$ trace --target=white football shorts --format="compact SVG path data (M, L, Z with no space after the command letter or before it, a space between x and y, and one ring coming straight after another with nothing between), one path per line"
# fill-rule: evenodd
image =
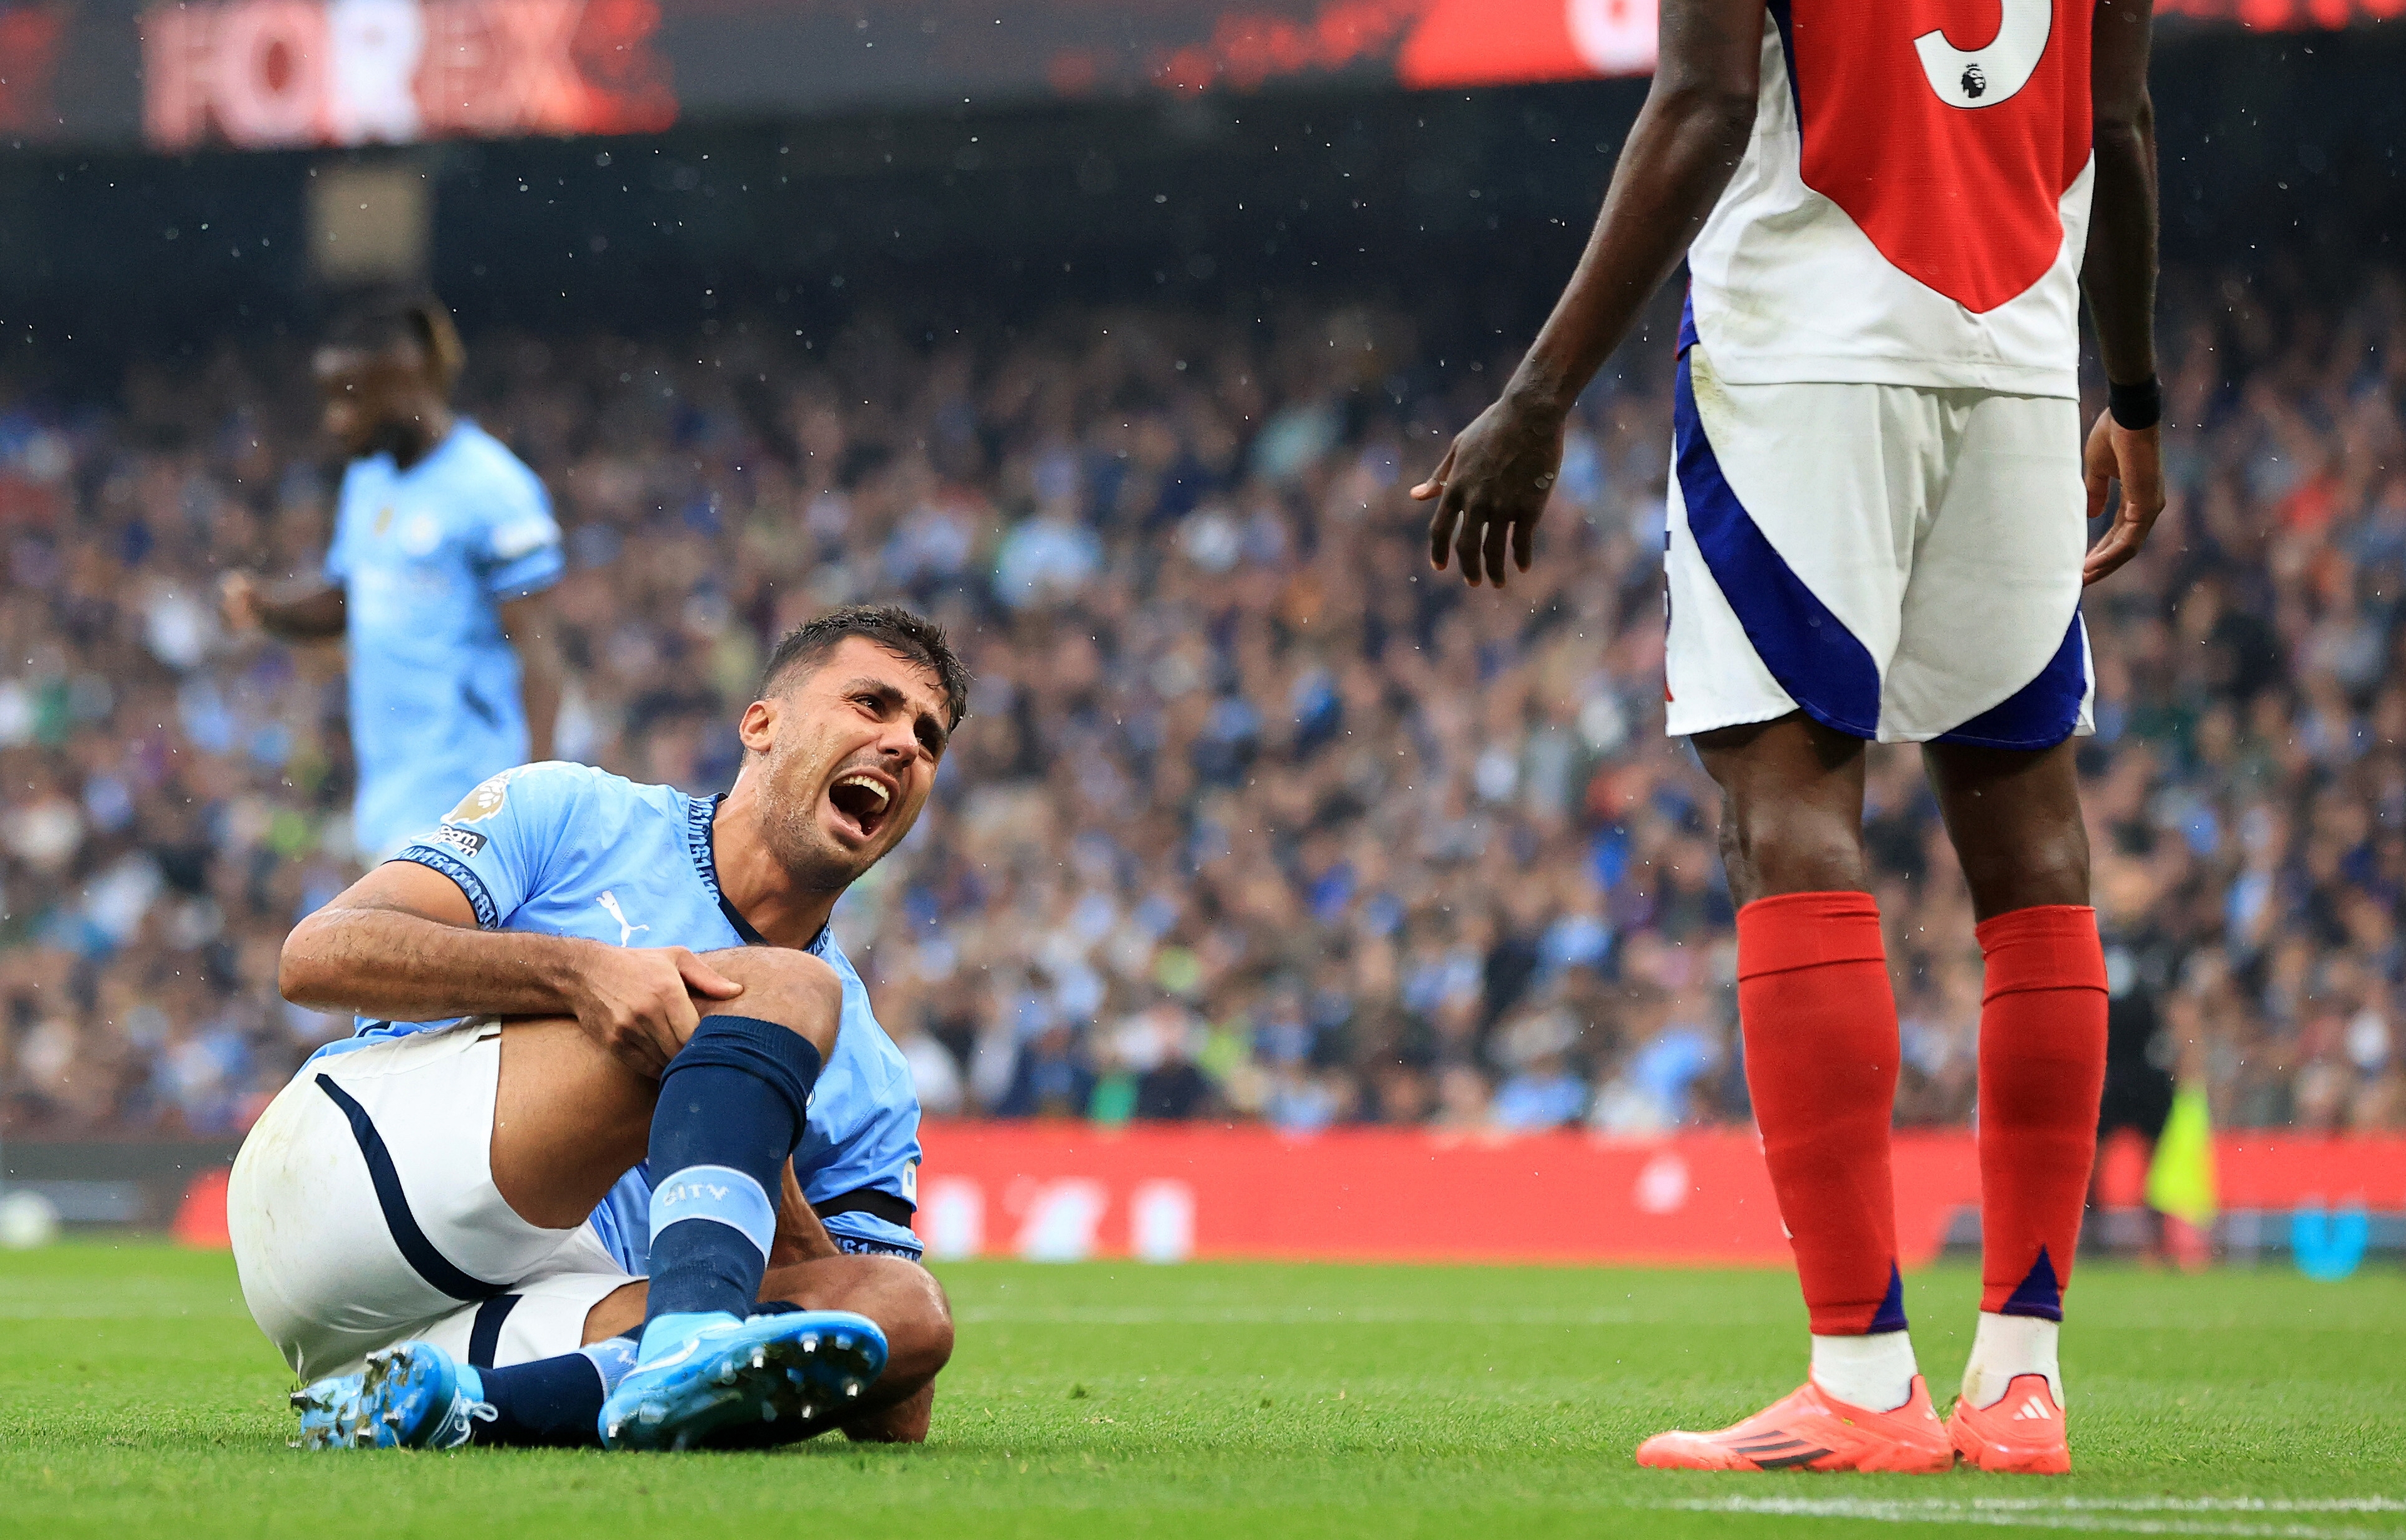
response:
M273 1101L246 1138L230 1178L228 1220L244 1295L255 1321L304 1380L354 1370L367 1353L413 1338L435 1342L462 1363L497 1367L573 1352L582 1344L586 1314L602 1299L630 1280L588 1223L566 1230L542 1229L517 1216L495 1188L488 1161L500 1061L500 1024L489 1020L397 1038L312 1061Z
M2077 403L2063 398L1856 383L1730 384L1715 377L1701 346L1689 346L1678 363L1666 551L1668 732L1676 737L1804 712L1836 730L1876 742L1946 742L2018 750L2045 749L2091 728L2093 677L2078 608L2087 536Z

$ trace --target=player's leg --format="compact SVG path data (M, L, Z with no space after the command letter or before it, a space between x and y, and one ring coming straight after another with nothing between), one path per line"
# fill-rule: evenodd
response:
M327 1424L369 1432L369 1442L399 1447L448 1448L468 1444L522 1447L600 1447L599 1422L607 1397L634 1367L645 1314L646 1282L573 1273L544 1280L436 1324L422 1336L374 1356L367 1370L304 1392ZM713 1444L792 1442L837 1428L862 1441L919 1442L927 1435L936 1377L950 1357L953 1335L948 1302L933 1277L910 1259L888 1255L844 1255L771 1269L761 1282L761 1314L865 1317L892 1345L883 1373L842 1405L752 1429L753 1439L721 1435Z
M1738 913L1739 1005L1748 1079L1773 1184L1795 1254L1812 1324L1812 1378L1800 1392L1729 1430L1658 1434L1637 1451L1641 1464L1710 1468L1939 1469L1952 1462L1912 1359L1897 1271L1889 1135L1900 1049L1877 911L1867 890L1861 835L1864 740L1880 730L1880 674L1895 638L1923 467L1912 393L1847 386L1734 386L1715 379L1701 349L1691 349L1675 393L1676 458L1668 548L1670 730L1688 734L1723 794L1721 848Z
M374 1044L314 1061L276 1099L247 1139L229 1185L229 1223L247 1299L262 1329L304 1378L338 1373L463 1307L502 1293L545 1266L573 1238L583 1215L557 1227L531 1222L512 1208L496 1189L488 1161L503 1029L488 1021Z
M1796 1259L1810 1320L1812 1377L1797 1392L1726 1430L1659 1434L1638 1448L1639 1463L1677 1468L1939 1471L1953 1462L1911 1352L1897 1267L1889 1132L1901 1048L1876 909L1865 888L1861 836L1863 743L1802 716L1696 736L1697 750L1724 794L1721 843L1739 912L1739 1003L1748 1082L1776 1194Z
M1986 969L1978 1067L1984 1248L1982 1316L1954 1426L1959 1448L1988 1469L2066 1470L2056 1339L2093 1151L2106 1048L2104 976L2071 739L2086 720L2091 684L2085 634L2076 615L2085 534L2076 406L2068 400L1950 392L1950 475L1912 575L1888 700L1904 736L1923 739L1933 785L1972 892Z
M1926 750L1932 781L1973 894L1987 971L1979 1035L1979 1150L1983 1199L1983 1291L1978 1323L1954 1425L1959 1448L1987 1469L2060 1471L2069 1467L2058 1338L2094 1155L2105 1063L2107 997L2104 961L2089 895L2087 838L2078 805L2072 743L2030 753L1938 742Z
M1844 1402L1875 1411L1893 1411L1913 1398L1915 1373L1896 1262L1889 1135L1901 1045L1876 907L1867 891L1861 831L1864 765L1862 742L1802 717L1698 736L1696 749L1724 795L1721 842L1739 914L1739 1004L1750 1096L1810 1313L1816 1382Z
M644 1148L653 1185L645 1314L637 1366L608 1394L601 1418L611 1447L681 1448L714 1440L724 1431L774 1421L852 1400L873 1384L884 1365L887 1345L874 1323L856 1315L752 1316L773 1238L781 1172L802 1133L810 1094L837 1038L843 988L832 968L806 953L759 947L715 956L746 992L703 1020L663 1073Z
M709 954L712 966L746 989L704 1023L659 1081L647 1076L613 1055L570 1017L511 1022L503 1033L490 1149L493 1181L514 1210L534 1223L564 1229L580 1223L624 1173L647 1156L663 1087L674 1074L705 1068L705 1060L728 1055L720 1038L759 1042L755 1067L823 1056L833 1042L842 986L827 965L802 953L763 947ZM729 1025L747 1020L778 1029L775 1034ZM729 1077L707 1076L687 1087L729 1083ZM772 1178L790 1148L771 1167ZM676 1118L696 1118L689 1107ZM761 1078L737 1074L736 1082ZM758 1093L739 1091L748 1102Z

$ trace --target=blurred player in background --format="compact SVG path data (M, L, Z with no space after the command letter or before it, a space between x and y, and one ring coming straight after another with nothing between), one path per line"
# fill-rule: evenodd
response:
M1416 497L1436 501L1430 555L1475 585L1528 567L1573 403L1687 250L1692 286L1680 329L1667 551L1669 731L1689 736L1724 795L1720 842L1738 914L1739 999L1748 1088L1812 1321L1811 1378L1796 1392L1728 1430L1648 1439L1640 1463L1690 1468L1946 1470L1959 1454L1988 1470L2068 1471L2057 1335L2090 1168L2106 1058L2106 985L2070 739L2087 728L2092 679L2078 598L2137 552L2162 504L2153 323L2156 218L2147 0L2003 0L2001 23L1965 7L1807 0L1663 0L1659 66L1577 274L1501 398L1461 434ZM1985 1290L1961 1396L1942 1428L1913 1358L1897 1267L1889 1137L1900 1056L1896 1010L1861 843L1865 741L1919 742L1973 897L1987 968L1977 1067ZM2079 290L2087 290L2112 399L2080 449ZM2119 480L2119 516L2092 550L2081 516L2097 517Z
M256 626L287 642L348 639L350 729L357 772L353 834L364 859L381 859L432 825L474 784L504 769L550 756L563 675L545 594L563 572L560 538L545 487L505 446L448 405L465 354L449 315L434 298L380 299L359 307L331 332L314 360L325 430L350 459L341 484L333 537L322 573L264 587L247 571L224 578L223 611L236 631Z

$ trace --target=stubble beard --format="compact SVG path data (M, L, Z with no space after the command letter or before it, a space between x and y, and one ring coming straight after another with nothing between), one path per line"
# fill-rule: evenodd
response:
M840 894L874 864L874 857L865 860L835 844L817 825L817 798L812 798L788 806L767 822L772 855L797 888L808 893Z

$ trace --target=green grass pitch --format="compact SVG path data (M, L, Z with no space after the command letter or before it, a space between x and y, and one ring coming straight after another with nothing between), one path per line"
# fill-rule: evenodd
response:
M1637 1471L1629 1451L1656 1427L1721 1423L1790 1389L1802 1375L1803 1313L1789 1278L1775 1272L986 1263L943 1266L961 1327L927 1446L861 1448L834 1438L773 1455L619 1456L565 1451L304 1454L288 1450L290 1377L247 1320L226 1256L91 1242L0 1256L0 1533L33 1535L314 1536L625 1534L831 1540L850 1536L1422 1535L1958 1534L2002 1527L2140 1534L2406 1537L2406 1284L2392 1267L2330 1285L2272 1270L2182 1278L2090 1266L2076 1280L2067 1346L2078 1473L2073 1478L1696 1476ZM1943 1406L1967 1346L1977 1279L1951 1266L1909 1280L1918 1346Z

